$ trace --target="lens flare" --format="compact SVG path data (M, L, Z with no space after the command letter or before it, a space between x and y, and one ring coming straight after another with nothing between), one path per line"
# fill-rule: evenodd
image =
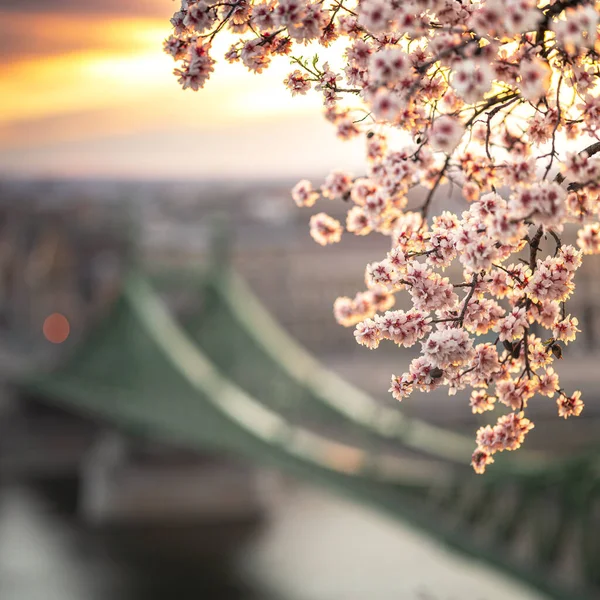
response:
M53 313L46 318L43 324L43 334L48 341L54 344L60 344L67 340L70 332L70 325L68 319L63 315L59 313Z

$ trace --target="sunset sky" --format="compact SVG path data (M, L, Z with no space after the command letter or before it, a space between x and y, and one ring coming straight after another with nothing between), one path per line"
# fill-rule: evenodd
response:
M181 90L172 73L174 62L162 52L162 40L171 32L168 20L177 6L172 0L0 0L0 176L26 176L160 178L254 177L316 175L336 167L360 164L362 145L337 142L332 126L322 118L318 94L292 98L281 82L292 69L287 58L283 57L261 76L250 74L242 67L221 61L205 89L197 93ZM216 48L216 59L229 46L231 39L223 38Z

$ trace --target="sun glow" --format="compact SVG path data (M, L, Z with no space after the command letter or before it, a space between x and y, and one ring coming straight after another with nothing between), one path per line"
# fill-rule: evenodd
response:
M261 77L248 72L242 64L229 64L222 58L235 36L225 34L214 41L214 56L219 61L208 85L199 93L181 90L173 73L175 62L161 50L164 39L170 34L169 17L173 6L166 1L164 18L157 18L157 11L144 18L145 3L136 17L88 12L51 14L24 12L0 13L0 33L5 52L0 53L0 173L77 175L97 173L141 176L217 172L235 152L243 148L246 170L252 174L292 168L275 149L283 134L292 137L306 167L323 169L323 154L318 159L313 147L315 135L322 139L331 126L321 118L322 99L318 93L292 97L282 82L294 68L289 57L277 57ZM320 148L330 160L355 151L331 135ZM188 146L190 130L204 136L205 144ZM210 158L201 150L210 138ZM260 154L247 151L258 144L264 147ZM307 46L301 53L311 57L315 50ZM28 30L27 39L12 30ZM299 161L293 161L294 168L300 170Z
M49 20L52 28L35 20L32 27L51 49L53 40L58 46L72 50L38 56L27 56L4 66L0 75L0 123L132 103L153 93L157 98L157 114L161 112L160 103L166 104L166 96L187 106L191 93L182 93L172 73L174 62L161 51L163 40L169 32L168 22L139 19L108 20L91 29L82 27L81 18L65 18L59 22L55 17ZM221 65L202 95L194 95L193 102L201 115L208 108L234 120L244 120L256 114L291 113L313 109L320 103L319 98L311 97L292 100L280 83L291 69L288 58L276 62L265 76L258 79L239 65ZM223 35L215 54L222 53L230 41Z

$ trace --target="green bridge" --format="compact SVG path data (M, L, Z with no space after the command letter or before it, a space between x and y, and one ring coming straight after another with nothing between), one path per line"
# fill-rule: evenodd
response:
M326 370L279 327L235 273L226 266L216 264L202 275L186 272L150 277L134 272L127 278L118 301L64 364L45 373L29 374L17 382L17 387L83 414L98 417L128 433L169 441L195 449L222 452L282 470L381 510L435 537L451 547L485 561L556 599L574 600L600 598L600 456L595 452L558 462L552 457L525 451L499 459L486 476L476 476L469 466L473 440L418 420L405 418L398 408L388 408ZM176 319L160 295L178 289L194 294L196 308Z

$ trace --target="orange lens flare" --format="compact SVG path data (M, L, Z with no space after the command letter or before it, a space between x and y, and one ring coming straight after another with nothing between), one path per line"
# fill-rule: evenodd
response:
M48 341L54 344L59 344L64 342L68 338L70 331L70 325L68 319L63 315L59 313L53 313L46 318L43 324L43 334Z

